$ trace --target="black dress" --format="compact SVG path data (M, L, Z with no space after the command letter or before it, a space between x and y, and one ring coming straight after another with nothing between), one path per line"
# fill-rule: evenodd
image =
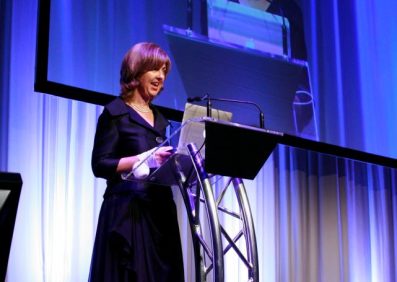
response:
M100 213L91 263L90 276L89 280L94 282L101 281L172 282L184 281L183 264L178 224L175 204L173 200L171 188L166 186L123 181L115 170L121 157L136 155L159 145L165 137L165 130L169 122L152 106L156 122L152 128L139 114L125 104L121 99L117 98L105 107L98 121L92 156L92 166L95 176L107 179L107 187Z

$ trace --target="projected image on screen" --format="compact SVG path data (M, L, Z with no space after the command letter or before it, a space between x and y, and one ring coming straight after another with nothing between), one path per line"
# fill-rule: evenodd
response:
M265 117L265 128L315 140L317 140L317 132L314 111L307 66L303 61L293 60L256 50L243 48L209 39L205 37L191 33L187 34L184 30L165 26L165 31L178 69L183 81L186 93L190 97L197 97L208 95L213 98L243 100L255 103L262 109ZM233 113L233 122L258 127L258 110L251 105L219 102L213 101L215 107Z
M69 1L51 0L44 0L40 3L42 11L38 14L44 16L46 6L50 7L49 13L48 60L47 80L68 87L72 87L92 91L89 95L104 94L119 96L119 76L120 66L123 56L135 43L143 41L155 42L167 51L168 46L161 27L165 23L185 27L186 5L181 5L179 0L163 1L85 1L73 0ZM172 69L166 81L164 92L154 102L158 105L171 108L183 108L186 96L176 71ZM99 104L104 104L89 97L78 97L78 90L70 91L62 96L74 95L70 98ZM37 43L45 48L43 39L39 38ZM39 64L44 58L38 58ZM51 88L52 94L57 95Z
M141 41L152 41L157 43L170 54L173 66L165 84L165 89L153 103L171 111L171 115L165 114L168 119L178 120L181 115L188 97L206 95L221 98L243 99L260 104L265 112L267 128L313 139L318 138L313 111L313 101L306 62L291 60L289 34L289 20L277 14L268 12L278 1L264 7L253 6L251 1L208 0L192 6L192 30L187 28L186 16L189 12L187 4L181 5L179 0L163 1L129 1L122 3L111 1L78 1L40 0L37 65L35 87L36 91L101 105L105 104L119 94L119 69L122 58L127 50L135 43ZM164 30L163 26L175 27L182 34L200 34L203 40L215 44L184 44L178 47ZM250 107L230 105L230 110L234 111L235 121L255 126L251 116L253 111ZM202 33L193 30L201 27ZM217 74L223 70L227 70L222 75ZM277 5L275 11L281 11Z

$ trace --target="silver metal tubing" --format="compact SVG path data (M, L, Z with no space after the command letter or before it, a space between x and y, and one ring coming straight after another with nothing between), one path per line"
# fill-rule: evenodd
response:
M257 252L256 238L252 216L248 198L246 192L243 182L240 178L234 178L233 183L235 190L236 196L239 202L240 209L243 217L245 235L246 239L246 243L247 253L249 259L252 266L249 270L249 278L253 281L259 281L258 253Z
M221 236L220 226L217 211L217 207L215 203L213 192L208 176L204 168L203 161L201 155L194 144L190 143L187 147L195 169L198 175L198 179L200 183L205 201L205 203L211 236L213 250L212 254L213 282L224 281L224 269L223 250ZM198 203L201 201L197 201Z
M178 184L187 210L192 236L196 271L195 276L197 282L203 282L211 280L213 282L224 282L225 277L224 273L225 269L224 260L225 255L232 249L248 271L247 281L259 282L258 258L255 231L249 203L245 188L243 182L240 178L228 178L219 176L215 183L217 189L214 191L210 180L215 176L209 176L205 169L203 159L195 144L191 143L187 147L192 165L192 173L183 174L178 177ZM241 230L232 236L228 232L222 225L220 221L228 220L230 217L242 223ZM234 192L233 194L238 200L233 202L238 204L239 213L234 206L229 208L229 202L224 199L228 189L233 186ZM245 248L239 248L238 241L244 241ZM224 239L227 244L224 250L222 239ZM220 187L222 183L226 185L222 188Z

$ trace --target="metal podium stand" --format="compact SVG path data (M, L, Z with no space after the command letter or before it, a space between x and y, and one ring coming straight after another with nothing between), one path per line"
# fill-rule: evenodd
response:
M194 144L188 144L189 156L192 162L192 167L191 172L187 178L181 173L177 176L179 187L183 197L189 218L195 255L196 281L207 281L208 274L212 271L212 281L224 281L224 257L229 250L233 249L247 268L248 272L248 281L259 281L258 260L254 227L248 199L246 193L244 185L240 178L230 178L218 194L214 190L210 180L218 176L208 174L205 169L204 160ZM222 225L219 220L220 216L219 213L237 218L243 224L241 229L236 235L231 236ZM239 214L222 205L222 199L226 192L233 185L239 208ZM208 222L203 222L203 218L199 215L202 203L204 207ZM245 248L241 249L235 243L243 238L245 243ZM203 233L204 228L209 229L210 233L207 240ZM228 244L225 247L222 241L222 236Z
M165 145L189 123L200 123L205 129L205 156L202 156L203 146L197 147L202 144L189 143L183 151L174 154L160 167L154 171L146 178L139 181L143 181L168 185L178 185L186 208L190 226L194 253L196 281L209 281L220 282L224 281L224 257L231 252L238 257L238 261L242 263L247 269L247 281L259 281L258 258L255 231L250 206L242 178L253 178L262 166L268 155L268 145L260 145L262 155L258 155L258 146L256 146L253 153L243 153L238 151L247 151L242 147L234 148L232 155L230 149L238 138L234 137L230 140L230 133L225 131L222 127L218 128L223 122L207 117L187 121L161 145ZM226 220L234 220L239 222L239 231L230 232L221 222ZM234 210L226 205L223 200L227 192L230 197L235 198L238 205L238 211ZM129 174L124 176L124 180L138 181ZM248 146L252 140L249 135L247 141ZM236 124L225 122L235 128ZM228 140L220 137L227 136ZM230 164L233 159L233 165Z

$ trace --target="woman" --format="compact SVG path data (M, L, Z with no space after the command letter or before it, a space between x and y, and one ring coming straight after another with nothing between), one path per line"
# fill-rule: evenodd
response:
M169 281L175 282L184 280L182 255L176 210L170 187L139 182L122 180L121 175L132 171L137 178L143 176L139 172L141 165L151 167L159 166L170 156L172 147L162 147L155 151L154 156L146 160L147 156L165 139L165 132L168 122L151 103L163 88L164 81L171 65L168 55L158 46L152 43L140 43L133 46L126 54L121 65L120 77L121 95L105 107L98 121L92 156L92 166L95 176L107 179L107 186L99 217L97 231L91 264L90 281L121 281L154 282Z

